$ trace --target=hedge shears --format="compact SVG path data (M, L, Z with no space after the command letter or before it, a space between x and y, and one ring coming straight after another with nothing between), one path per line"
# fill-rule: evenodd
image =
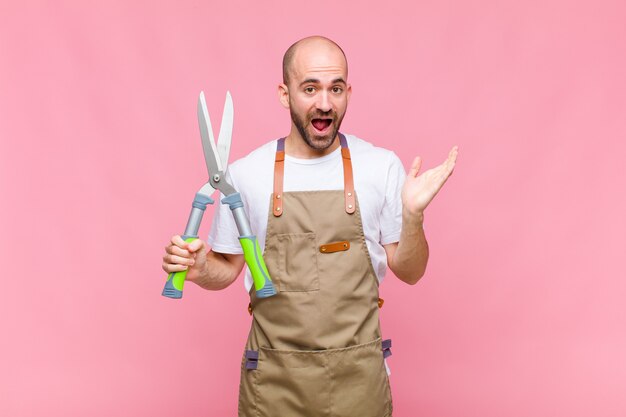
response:
M196 193L185 231L182 237L186 242L190 242L198 238L198 232L203 215L207 205L215 203L211 196L217 188L223 195L222 204L228 204L234 217L239 234L239 240L243 250L245 261L251 273L257 297L264 298L277 294L263 259L261 250L256 236L252 233L240 194L225 179L230 149L233 123L233 105L231 95L227 92L217 145L214 139L213 133L203 91L199 93L197 113L204 155L209 177L209 181ZM172 272L168 277L162 295L171 298L181 299L187 271Z

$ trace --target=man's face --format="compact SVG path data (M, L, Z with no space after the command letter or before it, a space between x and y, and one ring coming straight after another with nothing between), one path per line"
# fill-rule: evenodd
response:
M347 108L351 89L347 82L347 71L345 59L340 51L326 47L318 48L313 47L300 50L294 58L288 86L288 101L292 122L308 146L317 150L324 150L332 145L339 129Z

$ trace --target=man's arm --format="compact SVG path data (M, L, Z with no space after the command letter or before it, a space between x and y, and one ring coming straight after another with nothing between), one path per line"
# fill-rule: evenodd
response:
M429 251L423 228L424 210L432 200L452 173L454 168L459 148L455 145L450 152L445 162L436 167L417 175L421 166L421 157L416 157L404 183L401 194L402 204L402 228L399 242L385 245L388 266L397 277L409 284L414 284L424 275L429 255Z
M166 248L166 253L163 258L163 269L168 273L188 270L186 280L195 283L206 290L219 290L225 288L235 281L242 270L245 262L243 254L224 254L211 251L207 251L206 243L199 238L191 242L186 242L179 236L174 236Z
M389 267L396 276L403 281L411 285L415 284L424 275L429 255L429 250L423 227L423 214L420 216L412 216L407 213L403 212L403 224L399 243L398 241L384 246L387 258L387 263Z

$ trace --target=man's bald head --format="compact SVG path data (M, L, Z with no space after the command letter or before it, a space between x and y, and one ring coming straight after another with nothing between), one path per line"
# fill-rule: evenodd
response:
M282 67L283 73L283 83L288 85L291 77L293 62L298 52L305 48L317 48L322 52L332 50L338 50L343 56L345 62L346 74L347 77L347 60L344 52L338 44L328 38L320 36L311 36L300 40L291 45L284 54Z

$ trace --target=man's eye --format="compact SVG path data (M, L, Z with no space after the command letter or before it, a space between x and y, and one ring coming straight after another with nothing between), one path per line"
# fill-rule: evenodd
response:
M310 94L311 94L315 91L314 87L307 87L304 89L305 93Z
M338 94L342 92L344 90L340 87L333 87L332 91L334 92L332 93L336 93Z

